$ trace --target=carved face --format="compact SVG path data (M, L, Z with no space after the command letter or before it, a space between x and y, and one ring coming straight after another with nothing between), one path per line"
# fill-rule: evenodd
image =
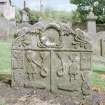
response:
M55 29L48 29L41 35L41 39L40 39L42 44L47 47L55 47L60 46L60 40L61 42L59 32Z

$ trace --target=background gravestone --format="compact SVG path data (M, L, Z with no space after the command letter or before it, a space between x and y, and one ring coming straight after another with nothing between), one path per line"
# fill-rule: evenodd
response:
M101 56L105 57L105 39L101 39L100 42L101 44L100 48L101 46Z
M11 21L8 20L3 17L0 17L0 39L7 40L11 38L12 38L12 37L16 31L16 26L15 22L11 20Z
M12 58L12 63L13 75L12 84L13 86L30 87L44 89L46 89L52 92L70 95L76 104L77 105L92 105L91 102L91 88L89 84L89 74L91 71L91 55L92 51L90 43L87 41L82 31L78 30L74 31L67 25L66 24L48 23L49 24L44 24L44 27L40 27L40 25L36 24L36 26L24 29L24 28L15 35L15 39L13 44L12 53L13 57Z

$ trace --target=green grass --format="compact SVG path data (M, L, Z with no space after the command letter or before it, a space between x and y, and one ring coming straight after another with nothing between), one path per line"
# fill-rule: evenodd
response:
M105 72L105 66L95 65L95 63L92 67L93 72Z
M7 73L9 73L10 75L11 71L11 42L10 41L4 42L5 41L0 41L0 74Z
M96 87L101 89L101 90L105 91L105 79L102 79L101 76L103 73L105 76L105 66L95 65L93 65L92 68L93 71L91 77L91 82L93 87Z
M91 79L92 86L95 87L99 88L104 91L105 91L105 79L102 79L101 77L101 73L97 72L92 72Z

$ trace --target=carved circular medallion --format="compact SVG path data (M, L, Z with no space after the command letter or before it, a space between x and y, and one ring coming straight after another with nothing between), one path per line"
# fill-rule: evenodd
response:
M61 37L61 35L59 29L55 26L49 26L47 27L46 27L45 31L41 34L40 39L40 43L41 47L48 47L52 48L61 47L62 42Z

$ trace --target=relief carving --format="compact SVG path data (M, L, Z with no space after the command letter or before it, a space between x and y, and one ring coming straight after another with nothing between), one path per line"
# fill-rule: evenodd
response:
M91 54L89 53L81 53L81 70L86 71L90 71L91 69Z
M15 69L22 69L23 67L23 51L19 51L16 50L12 51L13 56L12 57L12 68Z
M19 30L17 30L16 34L14 36L15 39L13 43L13 48L24 48L30 45L31 43L32 45L33 40L32 42L32 37L35 36L35 37L40 35L42 32L42 31L41 27L32 27L28 28L27 26L27 28L25 27Z
M75 53L70 56L68 56L68 58L71 62L71 65L69 65L69 71L68 71L70 78L70 82L73 80L77 80L78 79L77 76L79 73L79 69L76 59L77 55Z
M43 28L37 25L34 26L29 28L23 28L16 33L14 38L15 38L13 45L13 49L12 50L13 54L12 63L13 61L12 67L14 72L13 76L14 76L15 87L17 83L18 86L20 81L23 87L24 85L37 88L41 88L50 90L54 92L58 92L67 93L74 97L78 100L78 99L82 99L87 100L88 96L89 98L91 93L87 78L88 73L83 73L91 70L91 46L84 34L81 30L77 30L73 31L68 25L60 23L51 23L47 24L47 22L43 27ZM82 101L81 100L81 105L84 105ZM19 72L18 69L22 69Z
M61 32L59 28L59 25L55 24L50 24L48 25L47 25L45 29L41 35L39 35L39 37L40 43L39 41L38 46L44 48L42 47L46 48L44 47L53 48L57 48L62 47L62 43Z
M41 53L39 53L41 60L41 69L40 74L43 78L47 77L48 73L48 69L47 71L46 68L44 66L44 62L46 59L45 55L44 57Z
M77 80L78 79L77 76L79 71L78 70L78 66L74 63L72 64L71 65L69 68L70 82L73 80Z
M64 72L64 67L62 59L59 53L56 53L57 56L60 61L61 64L60 69L58 66L57 75L58 77L62 77Z
M28 62L28 65L32 66L31 67L27 72L28 78L31 80L35 80L34 77L37 76L35 75L39 73L41 77L46 78L48 74L48 70L44 67L44 61L46 60L47 56L42 56L44 55L39 52L35 54L35 52L31 51L27 51L25 54L25 56ZM39 57L40 61L36 61L35 58L36 56ZM39 68L40 70L40 72L36 69Z
M91 91L86 75L85 77L83 73L81 74L82 80L83 81L81 87L81 88L83 96L87 97L88 96L90 95L90 89Z
M89 42L88 44L88 42L84 40L84 34L81 30L78 29L77 31L76 29L76 33L74 38L74 42L72 43L76 49L77 48L79 47L82 48L87 49L88 47Z
M74 92L78 91L78 87L77 89L79 83L78 82L79 78L80 80L79 75L80 77L79 73L80 69L79 71L80 68L78 66L80 58L80 54L76 54L74 51L74 53L66 52L56 52L55 54L57 55L53 57L56 57L53 59L56 59L55 62L57 61L57 62L59 66L54 65L56 64L56 62L53 66L56 66L54 69L56 73L57 79L58 80L54 80L54 81L57 86L58 90L62 90L66 92L67 91L71 92L76 91ZM58 59L60 59L58 60L62 62L58 62L57 58Z

